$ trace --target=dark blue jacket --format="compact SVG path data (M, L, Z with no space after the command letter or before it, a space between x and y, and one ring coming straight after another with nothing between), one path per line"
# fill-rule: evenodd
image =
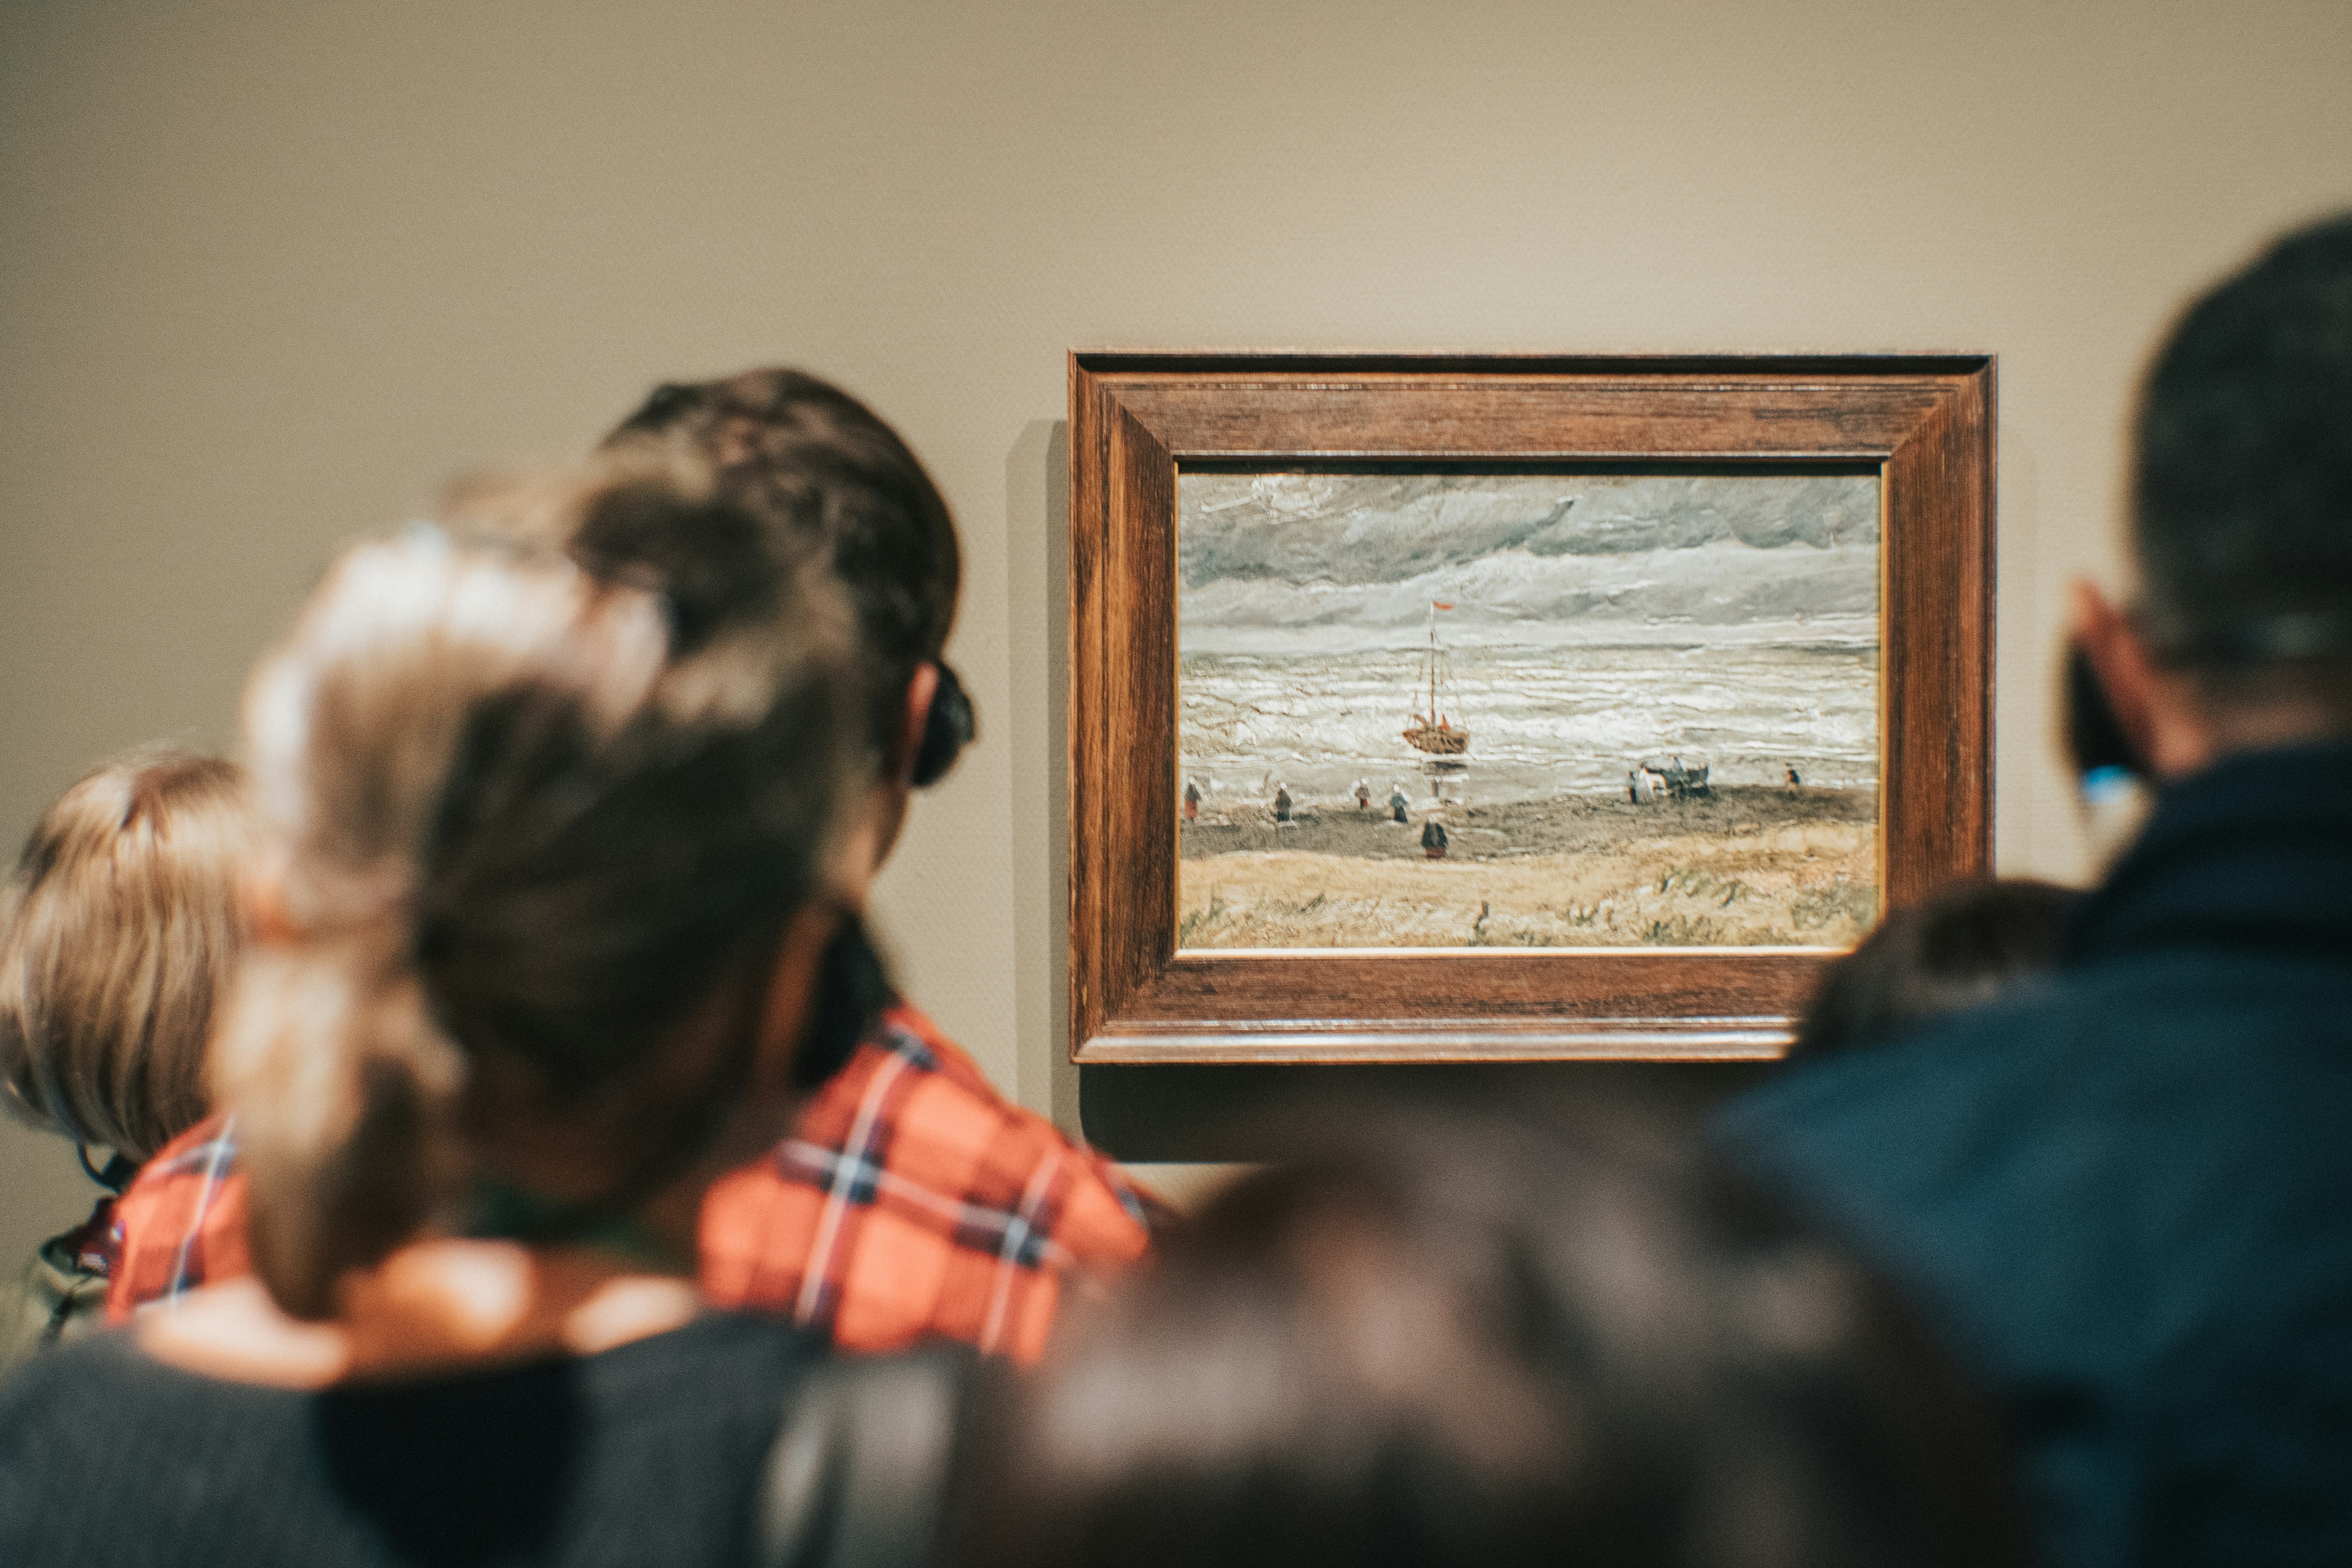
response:
M2311 747L2231 759L2167 791L2141 840L2079 912L2061 975L1894 1046L1797 1066L1726 1109L1715 1130L1735 1160L1853 1238L1906 1283L2008 1408L2047 1557L2053 1563L2352 1563L2352 747Z

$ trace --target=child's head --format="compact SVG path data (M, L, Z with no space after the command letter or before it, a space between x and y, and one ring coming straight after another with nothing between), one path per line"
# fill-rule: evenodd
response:
M2080 895L2063 887L2027 879L2007 879L1950 887L1920 905L1890 912L1854 951L1832 965L1804 1012L1790 1056L1810 1058L1896 1038L1948 1015L1981 1005L2010 986L2058 966L2068 916Z
M205 1114L203 1060L215 1003L234 970L245 935L237 891L253 847L253 825L243 771L226 760L158 748L125 756L79 781L51 806L30 835L0 903L0 1079L11 1108L81 1142L107 1147L139 1162Z

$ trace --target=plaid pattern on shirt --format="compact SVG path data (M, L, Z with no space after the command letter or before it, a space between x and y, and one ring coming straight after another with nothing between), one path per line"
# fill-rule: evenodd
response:
M701 1277L707 1297L720 1306L787 1310L800 1322L829 1328L836 1343L861 1351L892 1349L938 1336L1029 1361L1041 1352L1067 1279L1109 1274L1141 1255L1148 1242L1145 1203L1108 1163L1033 1114L1003 1102L973 1064L919 1014L902 1006L887 1010L850 1060L802 1110L792 1136L759 1163L721 1178L706 1199L700 1231Z
M884 1011L847 1063L802 1106L790 1137L761 1160L721 1177L707 1197L699 1224L700 1284L715 1306L789 1314L853 1352L880 1352L944 1338L1029 1362L1040 1353L1067 1283L1113 1274L1145 1252L1150 1203L1103 1157L998 1095L974 1064L916 1009L900 1003ZM138 1307L249 1272L244 1176L236 1171L233 1120L215 1119L184 1133L152 1158L116 1206L123 1242L108 1303L118 1322Z
M115 1259L108 1293L108 1320L120 1323L137 1306L174 1297L209 1282L240 1278L252 1272L246 1228L247 1184L236 1170L233 1117L215 1117L182 1132L148 1161L114 1205Z

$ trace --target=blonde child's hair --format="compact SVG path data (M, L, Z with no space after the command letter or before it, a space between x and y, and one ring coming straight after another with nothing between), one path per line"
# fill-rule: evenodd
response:
M255 825L243 770L231 762L177 749L152 748L120 758L75 784L39 819L0 899L0 1090L13 1110L76 1140L141 1162L206 1113L203 1058L216 1002L228 985L246 938L238 890L255 847Z

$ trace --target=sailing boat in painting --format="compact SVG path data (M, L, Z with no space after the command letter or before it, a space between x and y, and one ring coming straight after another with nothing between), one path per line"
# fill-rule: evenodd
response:
M1403 739L1416 750L1435 755L1454 756L1466 752L1471 738L1469 730L1454 724L1440 708L1438 688L1444 656L1435 637L1435 613L1454 607L1449 603L1432 600L1428 618L1428 645L1424 658L1424 672L1427 699L1427 710L1414 713L1412 724L1401 732Z

